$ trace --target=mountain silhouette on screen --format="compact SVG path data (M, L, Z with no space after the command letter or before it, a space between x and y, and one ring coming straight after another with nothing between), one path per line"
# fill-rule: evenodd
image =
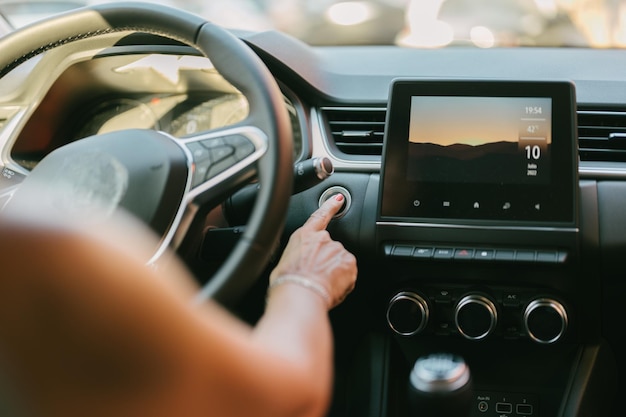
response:
M439 182L494 183L513 183L523 181L525 176L526 162L519 150L517 142L498 141L475 146L457 143L446 146L430 143L409 143L408 154L407 177L411 180Z

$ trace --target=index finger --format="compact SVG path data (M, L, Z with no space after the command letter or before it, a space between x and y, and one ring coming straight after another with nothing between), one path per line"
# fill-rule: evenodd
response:
M313 212L303 226L307 228L312 228L316 230L322 230L326 228L334 216L342 207L345 201L345 197L340 193L339 193L327 199L315 212Z

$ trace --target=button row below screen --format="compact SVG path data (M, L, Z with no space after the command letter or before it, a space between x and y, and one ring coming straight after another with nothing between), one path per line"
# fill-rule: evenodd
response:
M567 257L567 253L563 251L546 249L536 250L532 249L510 248L455 247L451 247L401 244L392 244L385 247L385 252L388 256L402 258L433 260L478 261L532 262L547 263L564 263Z

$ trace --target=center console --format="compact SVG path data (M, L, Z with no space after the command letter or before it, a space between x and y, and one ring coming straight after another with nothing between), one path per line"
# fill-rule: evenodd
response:
M401 289L390 300L387 315L390 327L399 335L412 336L429 330L434 334L456 334L471 340L480 340L494 334L507 338L527 337L538 343L551 344L566 336L570 317L564 296L571 283L559 273L558 265L574 264L578 255L578 171L575 129L575 93L573 84L566 82L412 80L399 79L391 85L378 201L377 240L387 258L411 265L405 280L418 289ZM448 278L419 273L431 269L454 271L459 271ZM533 271L529 276L501 275L502 265L511 270ZM476 280L474 271L481 271L480 286ZM466 274L471 278L471 285L464 283Z
M576 278L581 264L580 198L574 85L564 81L546 81L397 79L392 84L389 98L376 218L376 244L393 276L388 278L389 290L385 321L404 358L399 366L406 369L422 355L443 350L465 357L475 377L473 415L555 415L570 388L579 349L586 340L585 292Z

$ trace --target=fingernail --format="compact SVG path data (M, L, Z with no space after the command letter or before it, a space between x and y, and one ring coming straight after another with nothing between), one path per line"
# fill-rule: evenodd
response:
M336 195L335 198L336 201L343 201L344 199L344 198L343 194L340 193Z

